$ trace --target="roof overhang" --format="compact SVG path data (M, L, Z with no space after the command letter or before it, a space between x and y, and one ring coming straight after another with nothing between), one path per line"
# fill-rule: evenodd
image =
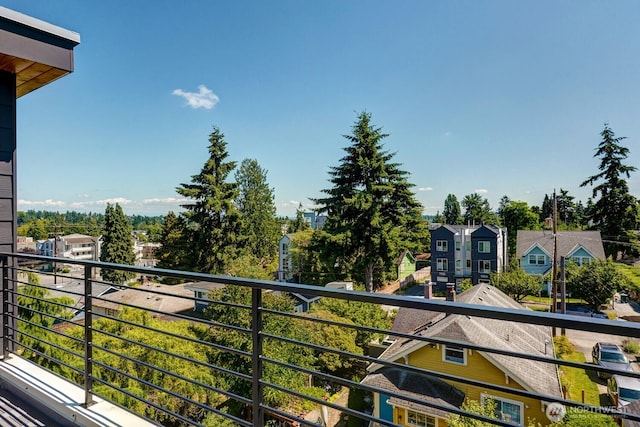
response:
M78 33L64 29L0 6L0 70L8 71L16 75L16 99L41 87L73 71L74 65L73 48L80 43L80 37Z

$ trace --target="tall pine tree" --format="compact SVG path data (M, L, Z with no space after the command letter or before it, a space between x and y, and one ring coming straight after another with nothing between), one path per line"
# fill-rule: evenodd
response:
M182 205L185 210L182 214L185 221L184 240L186 238L189 264L182 267L196 272L224 274L226 266L235 258L240 237L241 222L239 212L235 204L239 189L236 183L228 181L229 175L235 167L235 162L226 161L228 154L226 150L227 144L220 129L215 126L209 137L209 158L201 169L200 173L191 177L191 183L183 183L175 190L190 201Z
M371 114L364 112L359 115L352 129L353 135L343 135L352 144L344 149L347 154L342 158L339 166L331 167L329 174L332 187L322 191L327 196L313 200L320 207L318 212L326 212L328 216L321 233L324 238L324 250L331 266L337 265L348 271L358 280L364 283L367 291L375 291L392 269L394 259L405 249L415 250L424 248L428 238L426 223L421 219L422 207L410 189L414 186L407 181L408 173L400 169L400 165L392 161L394 155L383 150L382 139L389 136L370 123Z
M451 225L461 224L462 220L460 204L454 194L449 194L445 200L444 204L444 208L443 215L445 219L445 223Z
M622 164L629 154L629 149L620 144L627 137L616 137L612 129L606 123L601 134L602 140L596 150L594 157L600 158L599 173L588 178L579 185L582 187L596 184L591 191L594 199L600 196L589 210L589 218L601 232L605 241L604 247L606 255L616 257L619 251L624 253L625 247L613 242L626 238L626 230L635 229L638 220L636 206L638 201L629 192L629 188L625 177L629 178L631 172L635 171L636 167Z
M124 214L120 205L116 202L115 207L108 203L105 212L105 222L102 237L102 243L100 253L100 261L104 262L131 265L134 265L136 260L133 245L132 228ZM123 283L135 277L135 273L118 270L106 269L102 269L102 278L108 282L119 283Z
M242 219L241 235L243 252L256 258L262 263L267 263L274 258L281 232L276 216L276 208L274 198L274 190L269 187L267 180L267 171L261 167L255 159L244 159L236 172L235 177L239 192L236 203Z

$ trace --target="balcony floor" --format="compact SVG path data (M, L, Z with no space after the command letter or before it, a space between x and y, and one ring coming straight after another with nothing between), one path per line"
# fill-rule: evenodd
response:
M33 400L26 396L19 390L4 381L0 387L0 426L5 427L62 427L70 424L61 423L62 420L57 420L55 415L45 413L32 404Z

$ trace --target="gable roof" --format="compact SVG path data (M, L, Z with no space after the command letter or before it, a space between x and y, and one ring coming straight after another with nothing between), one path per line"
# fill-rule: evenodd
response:
M412 373L396 368L383 368L378 372L368 375L363 381L364 384L370 385L394 392L398 392L416 399L420 399L447 407L459 407L463 402L465 397L464 393L442 380L436 377L424 374ZM403 407L417 411L432 414L441 418L446 418L449 414L447 411L436 408L418 404L395 396L390 398L391 404Z
M601 236L599 231L559 231L557 234L557 250L558 256L568 256L580 246L596 258L602 260L606 259L602 242ZM527 254L536 244L550 254L553 253L554 238L552 230L518 230L517 235L517 243L516 254L519 258Z
M404 250L396 260L394 261L396 265L400 265L403 261L405 257L409 257L410 261L411 262L415 262L415 259L412 254L409 250Z
M545 341L552 343L551 328L543 326L485 318L476 318L463 315L447 314L443 317L434 316L434 312L426 310L414 310L414 315L419 316L422 321L414 320L414 324L419 325L413 334L417 336L453 340L476 345L534 355L545 356ZM522 358L518 358L491 353L481 352L484 357L527 390L556 397L562 397L557 369L555 365ZM458 295L456 302L517 309L526 309L496 288L486 284L479 284ZM426 346L428 342L405 338L400 338L379 357L384 360L395 361ZM376 372L384 365L374 364L369 367L369 372ZM399 318L405 309L401 308L398 314Z

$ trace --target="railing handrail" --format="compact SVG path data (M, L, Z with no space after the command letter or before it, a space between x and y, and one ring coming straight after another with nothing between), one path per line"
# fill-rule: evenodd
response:
M283 386L267 382L262 376L265 362L292 368L286 363L263 356L263 341L267 338L304 346L317 350L323 346L310 343L301 343L286 337L278 337L263 331L264 314L285 316L377 333L383 333L400 338L420 340L506 356L523 356L518 352L447 339L420 336L359 325L354 326L330 320L315 319L301 316L295 313L284 313L263 307L262 291L277 291L399 307L506 321L640 338L640 324L527 310L412 297L328 288L320 286L251 279L110 263L87 260L78 260L20 253L0 253L3 264L4 323L3 352L6 358L11 330L8 326L11 322L10 307L17 305L7 299L16 298L17 290L10 289L10 268L17 268L5 261L10 258L20 258L40 262L77 265L82 267L84 277L67 276L84 282L85 315L84 328L85 367L84 371L85 405L89 406L92 402L94 377L92 371L94 365L93 356L93 318L97 316L131 324L130 322L95 313L93 309L93 300L109 300L103 297L93 297L92 292L92 283L104 283L93 278L93 272L98 268L103 269L124 270L146 276L167 276L191 282L206 282L251 288L251 306L223 303L230 306L251 310L251 329L209 321L203 323L218 327L226 327L237 332L250 334L252 343L251 354L244 353L252 359L251 380L251 397L254 425L264 426L266 412L280 413L277 408L272 408L263 403L265 386L277 390ZM338 355L386 367L404 369L409 372L440 377L451 381L471 384L527 397L539 397L543 395L528 390L516 391L512 388L423 369L337 350ZM616 370L538 355L524 355L528 359L538 362L595 370L615 374ZM506 426L514 424L469 413L461 409L444 407L431 403L424 403L428 406ZM204 299L155 290L139 290L145 292L203 302L217 302ZM553 401L570 406L584 406L572 401L555 397ZM370 415L360 414L364 419L386 425L393 425ZM614 411L619 417L640 420L640 416ZM375 386L361 385L364 390L376 392L382 391ZM313 376L313 370L299 366L297 370ZM316 376L331 379L331 375L316 372ZM320 399L308 396L309 400L316 403L322 403ZM419 402L417 398L404 396L408 401ZM227 348L217 348L235 353L240 351ZM135 304L123 303L121 305L136 308ZM400 393L390 392L391 396L402 397ZM152 313L161 314L161 310L151 309ZM640 373L634 373L629 376L640 378ZM299 392L288 390L294 397ZM95 346L97 350L110 350ZM185 319L185 315L173 317Z

